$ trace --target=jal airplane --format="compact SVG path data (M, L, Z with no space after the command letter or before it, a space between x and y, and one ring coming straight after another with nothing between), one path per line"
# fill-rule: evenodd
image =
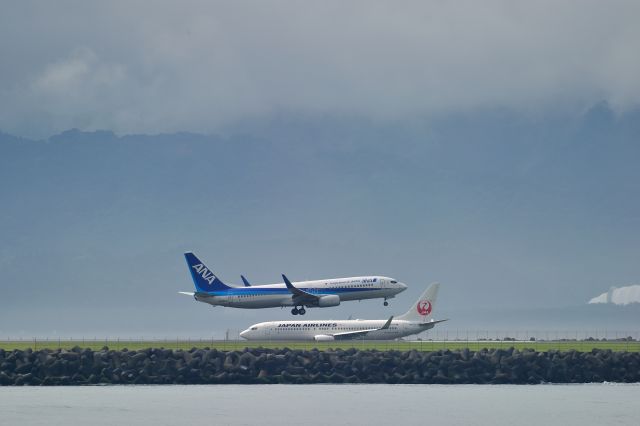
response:
M259 285L250 284L242 275L244 286L232 286L224 283L191 252L186 252L185 256L187 264L192 276L196 291L179 293L193 296L195 300L217 306L253 309L276 307L293 306L291 313L295 315L305 315L305 308L316 307L329 307L338 306L341 302L346 301L383 298L385 307L388 300L406 289L406 285L392 278L381 276L352 277L298 282L293 283L283 274L284 283Z
M258 323L241 332L240 336L248 340L262 340L266 341L281 340L296 340L327 341L357 339L378 340L390 340L405 336L417 334L432 328L437 324L446 320L432 320L432 315L439 287L438 282L430 285L406 313L394 319L393 316L386 320L336 320L292 321L275 321Z

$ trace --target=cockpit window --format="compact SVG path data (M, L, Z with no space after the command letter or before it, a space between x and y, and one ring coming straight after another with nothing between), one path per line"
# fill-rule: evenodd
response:
M256 327L252 327L251 330L256 330L259 328Z
M396 284L398 282L394 280L389 281L393 284Z

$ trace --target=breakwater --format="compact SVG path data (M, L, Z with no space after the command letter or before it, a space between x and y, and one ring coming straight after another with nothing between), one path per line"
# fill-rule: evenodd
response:
M612 382L640 382L640 352L615 352L608 350L594 350L590 352L564 351L537 352L532 350L502 349L471 351L467 349L426 352L413 351L335 350L246 349L242 351L221 351L214 349L175 350L156 348L135 351L102 349L97 351L77 347L70 350L0 350L0 385L80 385L103 384L264 384L287 383L300 384L323 383L363 383L516 384Z

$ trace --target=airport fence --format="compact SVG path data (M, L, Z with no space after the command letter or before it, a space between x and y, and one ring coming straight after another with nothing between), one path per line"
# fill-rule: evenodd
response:
M192 348L214 348L225 351L259 347L270 348L309 349L316 348L320 350L353 348L379 350L413 350L426 351L468 349L474 351L497 348L507 349L511 347L522 349L528 348L538 351L561 350L591 351L593 349L609 349L615 351L640 351L640 331L615 331L605 330L583 331L524 331L454 330L431 331L411 340L374 341L363 339L323 342L266 340L258 341L246 341L239 336L239 330L227 330L223 337L197 338L186 337L164 338L145 337L135 338L103 337L58 338L38 337L27 338L21 337L0 339L0 349L8 350L19 349L70 349L74 347L89 348L96 350L106 347L112 350L158 348L188 350Z

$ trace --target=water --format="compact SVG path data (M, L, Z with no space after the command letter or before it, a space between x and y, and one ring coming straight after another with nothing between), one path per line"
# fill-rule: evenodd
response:
M115 424L140 425L279 425L416 425L421 424L456 425L581 425L640 425L640 384L592 384L588 385L548 385L526 386L494 385L306 385L144 386L50 387L0 387L0 425L39 425L74 424L111 425Z

